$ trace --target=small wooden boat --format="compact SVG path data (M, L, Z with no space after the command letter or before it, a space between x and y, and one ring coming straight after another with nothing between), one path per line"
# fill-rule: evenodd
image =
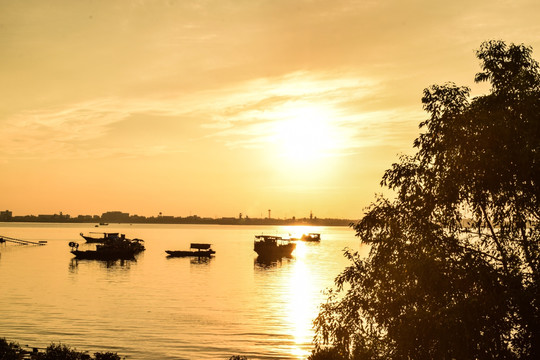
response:
M254 251L262 258L273 258L290 257L292 252L296 249L296 244L287 239L278 236L264 235L256 235L254 243Z
M216 253L212 248L211 250L211 244L197 243L191 243L190 250L165 250L169 257L209 257Z
M295 238L291 237L290 240L293 241L298 241L315 242L319 242L321 241L321 237L319 233L310 233L308 234L304 234L299 238Z
M125 238L125 236L120 236L122 237L108 239L103 244L97 245L95 250L78 250L79 245L75 242L70 242L71 252L78 259L101 260L130 260L135 258L135 255L145 250L143 243L142 245L143 240L139 239L133 239L133 240Z
M308 234L303 234L301 238L302 241L313 241L317 242L321 240L320 234L318 233L310 233Z

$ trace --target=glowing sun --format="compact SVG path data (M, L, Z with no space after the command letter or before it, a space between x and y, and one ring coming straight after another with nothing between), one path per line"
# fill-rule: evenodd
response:
M275 124L275 138L280 156L287 159L291 162L305 164L319 161L330 155L337 145L336 130L331 122L331 115L327 109L316 106L305 106L285 110L279 114L278 119Z

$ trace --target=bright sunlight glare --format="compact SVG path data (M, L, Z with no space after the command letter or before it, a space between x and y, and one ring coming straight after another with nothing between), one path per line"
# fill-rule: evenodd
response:
M275 139L275 143L278 148L278 152L282 158L286 158L290 162L294 164L302 164L306 165L320 161L326 157L329 157L336 148L338 144L337 129L332 124L330 111L322 106L310 105L288 108L284 109L276 114Z

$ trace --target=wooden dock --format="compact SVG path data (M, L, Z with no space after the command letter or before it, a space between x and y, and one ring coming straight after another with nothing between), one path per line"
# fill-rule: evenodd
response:
M46 241L38 241L38 242L26 240L18 239L2 235L0 235L0 243L10 242L15 243L21 245L44 245L48 242Z

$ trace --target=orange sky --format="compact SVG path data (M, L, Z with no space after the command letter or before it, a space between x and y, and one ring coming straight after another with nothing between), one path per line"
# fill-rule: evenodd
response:
M273 217L305 216L359 218L378 192L381 175L403 153L411 153L419 122L426 117L420 102L422 90L431 84L449 81L471 86L475 95L486 91L486 87L473 84L474 74L480 70L474 52L483 40L498 39L533 46L535 59L540 59L540 1L463 1L307 0L109 1L0 0L0 210L10 209L15 215L65 213L74 216L116 210L147 216L163 215L236 216L240 213L253 217L266 216L269 208Z

